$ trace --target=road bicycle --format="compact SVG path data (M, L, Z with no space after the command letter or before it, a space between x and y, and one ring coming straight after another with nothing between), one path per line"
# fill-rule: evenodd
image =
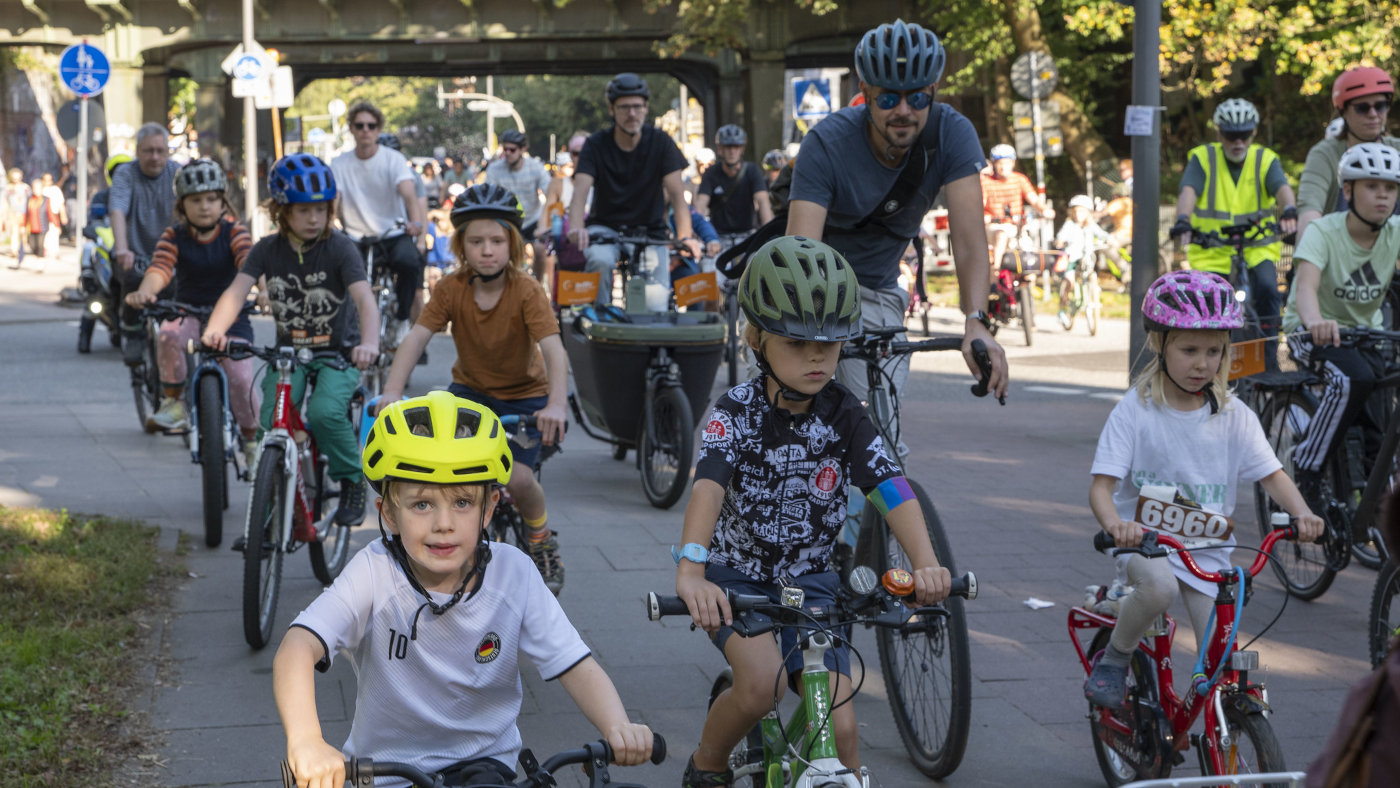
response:
M540 763L529 749L522 749L518 760L523 776L518 782L498 785L478 785L477 788L552 788L558 784L554 775L566 766L581 765L588 780L588 788L611 786L618 788L645 788L634 784L612 783L608 765L614 762L613 751L605 740L597 740L576 749L563 751ZM353 758L346 761L346 783L355 787L372 788L376 777L393 777L407 780L416 788L443 788L451 776L449 771L428 773L410 764L388 761L375 761L370 758ZM654 733L651 764L660 765L666 757L666 742L662 736ZM295 788L296 782L287 762L283 761L281 767L284 788Z
M731 752L729 762L734 786L777 788L868 788L870 781L868 768L848 769L838 760L831 720L833 705L829 671L824 662L825 654L840 642L849 643L849 628L858 624L895 637L919 638L928 634L934 623L950 617L947 606L909 607L914 582L912 574L902 569L889 569L881 576L864 564L852 570L835 604L822 607L805 606L803 589L783 587L779 603L766 597L727 592L736 634L745 637L760 636L784 627L799 630L797 647L802 652L801 701L785 726L778 713L776 691L773 708ZM654 622L665 616L690 616L683 599L651 592L647 597L647 616ZM977 597L976 577L970 573L953 579L950 602ZM710 704L734 683L731 669L726 668L717 678L710 693ZM905 700L901 693L890 693L891 706L896 708L896 718L915 716L914 709L898 710ZM786 669L784 665L774 683L782 683ZM859 684L852 688L851 702Z
M271 638L280 588L283 557L306 545L314 574L321 583L329 586L344 567L350 554L351 527L335 523L339 491L331 489L326 474L326 462L292 398L292 370L321 359L336 370L349 367L340 352L285 348L262 348L231 342L224 353L231 358L255 357L268 362L278 375L272 424L261 440L243 537L232 546L244 556L242 608L245 639L252 648L262 649ZM360 425L365 399L360 391L350 401L347 416L351 425ZM308 393L314 385L315 371L308 371L306 385Z
M948 776L959 766L965 750L970 726L971 680L968 634L962 599L950 598L944 615L924 618L921 628L897 633L886 628L876 631L879 659L897 729L914 765L933 780ZM899 446L898 394L885 367L889 361L921 351L961 350L962 337L943 337L917 341L895 340L903 329L902 325L871 330L844 345L841 358L864 361L867 371L868 409L887 447ZM910 571L914 568L886 522L873 506L863 505L853 563L872 567L881 574L895 568ZM916 480L908 479L924 516L926 530L940 564L956 575L956 563L949 542L931 498ZM975 395L984 397L991 368L985 345L979 340L973 342L973 352L981 371L980 382L971 387ZM857 505L864 500L852 495Z
M1237 644L1245 603L1251 592L1252 579L1262 570L1280 540L1297 538L1286 513L1277 517L1251 565L1220 573L1202 571L1190 552L1210 546L1188 547L1172 534L1145 527L1140 547L1115 548L1113 537L1103 531L1094 535L1094 548L1114 554L1136 553L1155 561L1176 553L1191 574L1218 587L1209 637L1199 638L1202 645L1185 696L1177 696L1173 680L1171 650L1176 622L1165 613L1152 625L1132 655L1128 673L1128 690L1124 703L1116 709L1090 705L1090 725L1096 757L1107 784L1116 787L1138 780L1160 779L1185 760L1183 753L1188 746L1195 746L1202 772L1211 776L1285 772L1283 753L1268 717L1271 712L1266 686L1251 680L1250 673L1259 669L1259 652L1246 650L1263 632L1241 648ZM1082 667L1088 675L1108 645L1116 618L1078 605L1068 613L1068 631ZM1179 533L1209 534L1225 518L1168 504L1143 513ZM1204 732L1189 733L1197 718L1204 716ZM1086 649L1085 635L1092 636Z
M1078 313L1083 313L1090 336L1096 336L1102 312L1102 289L1098 280L1097 257L1091 252L1080 263L1077 271L1066 271L1062 274L1061 293L1059 303L1058 320L1062 328L1066 331L1072 331Z
M1329 588L1336 576L1353 558L1367 568L1379 568L1385 560L1385 547L1377 532L1380 503L1395 484L1396 453L1400 446L1400 415L1394 403L1400 388L1400 368L1391 364L1376 382L1369 408L1375 424L1385 424L1378 448L1370 449L1364 427L1354 423L1339 438L1323 464L1321 497L1324 511L1316 512L1328 525L1317 543L1290 543L1277 557L1275 569L1291 594L1305 600L1316 599ZM1295 477L1293 454L1316 414L1319 403L1313 389L1321 383L1313 373L1305 372L1255 376L1253 387L1261 423L1270 445L1290 477ZM1363 328L1341 330L1343 346L1373 348L1379 345L1400 343L1400 332ZM1264 524L1280 507L1256 484L1255 495L1257 518Z

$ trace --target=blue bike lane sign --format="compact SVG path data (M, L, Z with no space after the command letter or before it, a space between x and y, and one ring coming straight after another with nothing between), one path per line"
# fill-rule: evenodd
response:
M60 79L74 94L86 98L94 96L102 92L111 75L110 64L105 54L99 49L84 42L67 48L62 52L59 64Z

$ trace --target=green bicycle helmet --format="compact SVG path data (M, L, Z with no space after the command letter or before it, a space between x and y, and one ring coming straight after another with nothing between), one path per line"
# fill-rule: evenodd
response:
M850 264L829 245L800 236L782 236L765 243L749 261L739 284L740 304L748 320L764 332L795 339L828 342L844 341L862 335L859 285Z

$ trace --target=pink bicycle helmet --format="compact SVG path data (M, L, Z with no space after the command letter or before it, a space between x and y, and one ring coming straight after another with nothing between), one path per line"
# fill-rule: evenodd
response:
M1181 271L1163 275L1150 285L1143 301L1144 325L1149 329L1165 331L1176 329L1228 330L1241 328L1244 324L1242 307L1236 299L1235 291L1226 280L1216 274L1199 271Z

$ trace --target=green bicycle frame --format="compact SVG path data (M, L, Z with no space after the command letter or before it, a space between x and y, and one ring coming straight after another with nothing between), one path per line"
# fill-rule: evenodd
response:
M829 637L813 636L803 651L804 667L801 674L802 695L801 702L784 727L775 709L760 721L763 743L763 761L767 788L779 788L796 782L806 770L806 763L816 759L839 757L829 715L831 707L830 673L824 663L824 656L831 647ZM790 779L785 779L785 755L794 755L790 761L792 772ZM794 746L791 753L787 746L789 742Z

